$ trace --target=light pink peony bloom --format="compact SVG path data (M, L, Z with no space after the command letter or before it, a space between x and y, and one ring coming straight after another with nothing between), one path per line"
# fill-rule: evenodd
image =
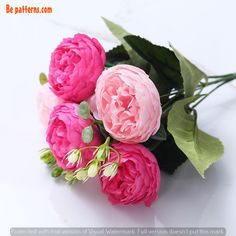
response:
M147 74L142 70L136 67L128 65L118 65L113 67L112 67L102 73L98 80L95 92L96 96L96 102L99 116L103 122L105 128L111 135L111 136L120 141L126 143L138 143L147 141L149 137L157 132L160 126L160 120L162 111L161 107L159 94L153 82L149 78Z
M160 185L160 172L158 164L153 154L141 144L132 144L116 143L112 145L119 153L121 158L120 163L117 174L111 179L108 177L102 176L102 171L100 175L100 180L103 192L108 195L108 200L113 204L136 204L142 202L144 202L146 206L149 206L156 200ZM110 161L115 161L116 157L112 151Z
M96 98L95 94L91 96L87 101L89 105L90 109L93 114L93 117L97 120L101 120L98 114L98 112L96 102Z
M77 114L78 105L71 103L65 103L55 107L51 114L50 119L48 124L47 135L47 141L57 161L57 164L64 169L69 170L73 170L78 168L83 167L93 158L94 149L87 149L82 151L82 162L80 163L78 162L74 164L68 163L66 156L72 149L78 149L82 147L89 146L93 145L98 146L101 144L101 140L98 129L97 127L93 125L93 137L92 141L88 144L84 143L82 139L82 130L86 127L92 124L93 119L84 119L80 118Z
M44 126L47 126L51 112L56 105L63 103L63 100L58 97L50 90L49 85L47 82L46 84L45 84L41 86L40 87L37 98L37 104L39 115L40 120Z
M93 94L95 89L97 79L100 75L104 69L105 61L105 52L103 48L100 44L95 38L91 38L86 35L82 34L77 34L72 38L68 38L64 39L54 51L51 56L51 60L49 70L49 82L52 88L52 91L58 96L62 98L67 101L78 102L85 100Z

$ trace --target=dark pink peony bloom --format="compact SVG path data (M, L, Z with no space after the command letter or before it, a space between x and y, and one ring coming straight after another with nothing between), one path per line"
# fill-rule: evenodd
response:
M109 201L113 204L136 204L142 202L144 202L146 206L149 206L156 200L160 185L160 172L158 164L153 154L146 148L140 144L132 144L116 143L112 145L119 153L121 158L117 174L112 178L107 177L103 176L101 171L100 180L103 192L108 195ZM110 161L115 161L116 156L112 151Z
M93 125L93 137L92 141L88 144L84 143L82 139L82 130L86 127L92 124L93 119L84 119L80 118L77 114L78 105L71 103L65 103L55 107L51 114L50 119L48 124L47 135L47 141L56 159L59 166L66 170L73 170L78 168L83 167L93 158L94 149L89 149L82 151L82 162L73 164L69 163L68 165L68 160L66 156L70 151L74 149L78 149L82 147L96 145L94 146L99 146L101 143L99 132L97 127Z
M78 102L86 99L92 95L95 90L96 82L98 78L104 69L105 61L105 52L103 48L97 40L97 39L88 37L87 35L81 34L77 34L72 38L67 38L62 41L59 45L53 52L51 56L51 60L49 70L49 82L51 86L53 92L58 96L67 101Z

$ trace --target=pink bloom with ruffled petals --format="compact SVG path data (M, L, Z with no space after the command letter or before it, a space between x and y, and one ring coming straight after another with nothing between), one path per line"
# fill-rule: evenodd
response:
M76 149L87 146L99 146L101 143L101 138L97 127L92 124L93 120L92 118L88 119L83 119L79 117L77 113L78 108L78 104L69 103L65 103L55 107L51 114L50 119L48 124L47 135L47 141L52 152L56 159L59 166L66 170L74 170L85 166L93 157L94 149L87 149L82 151L82 159L81 163L78 162L74 164L68 163L67 155L71 150ZM87 144L83 142L82 137L82 131L85 127L90 126L91 124L93 128L93 138L91 142Z
M100 180L103 192L108 195L108 200L113 204L135 204L143 202L146 206L150 206L157 198L157 196L160 186L160 172L158 164L154 156L147 148L140 144L132 144L116 143L112 145L120 154L120 162L117 174L112 178L107 177L103 176L101 171ZM115 161L117 157L114 152L111 152L111 157L108 162Z
M96 103L99 117L100 117L104 124L106 131L110 133L115 139L125 143L138 143L147 141L151 135L153 135L159 130L162 110L161 107L159 94L154 84L146 73L139 68L128 65L118 65L108 69L102 73L98 80L95 92L96 96Z
M59 45L53 52L51 56L49 71L49 82L51 86L54 93L66 101L76 102L80 102L87 99L89 97L94 93L96 82L98 78L104 69L105 61L105 52L103 48L100 44L97 39L88 37L87 35L81 34L77 34L72 38L67 38L62 41Z
M37 98L37 104L39 115L40 120L44 126L47 126L49 119L50 115L52 111L55 106L60 104L64 102L64 101L55 95L51 90L48 83L45 84L41 86L40 87Z

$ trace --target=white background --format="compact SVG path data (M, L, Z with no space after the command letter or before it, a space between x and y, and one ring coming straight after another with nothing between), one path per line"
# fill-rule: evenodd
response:
M236 12L236 0L121 0L107 1L103 0L39 1L20 1L1 1L0 6L0 114L0 158L1 162L0 189L0 235L9 235L9 227L16 227L56 226L65 227L94 226L203 226L208 227L213 226L226 227L229 235L234 235L236 231L235 223L236 211L235 197L236 193L235 177L236 131L236 83L223 87L215 93L199 106L199 125L203 130L221 138L225 146L225 153L221 160L207 171L205 181L200 177L189 163L184 164L173 176L168 176L162 173L162 182L159 200L149 208L142 206L113 206L106 200L106 196L102 194L97 180L88 181L85 185L68 186L64 183L51 178L48 169L39 159L38 150L46 145L44 139L44 132L38 120L36 105L36 96L39 85L38 80L38 74L42 71L47 72L51 52L63 38L81 32L97 37L107 50L118 44L99 17L104 16L120 24L130 32L141 35L158 44L167 45L169 41L185 55L202 66L210 74L220 74L236 72L236 35L235 28ZM4 12L6 3L18 6L25 4L33 6L52 6L54 11L52 15L8 15Z

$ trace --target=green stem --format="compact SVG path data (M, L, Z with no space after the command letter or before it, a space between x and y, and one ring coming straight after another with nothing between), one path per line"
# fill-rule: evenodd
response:
M117 162L119 165L120 160L120 156L119 152L115 149L113 147L109 146L110 151L111 150L116 154L117 158Z
M100 125L98 124L103 125L103 122L100 120L94 120L93 123L95 125Z
M236 77L236 73L231 73L229 74L221 75L217 75L213 76L215 75L211 76L209 76L207 77L211 79L220 78L232 77Z
M80 151L88 149L97 149L99 147L97 146L84 146L86 147L82 147L78 149Z
M232 80L226 81L228 80L225 81L218 85L208 93L200 100L191 107L194 108L198 105L206 98L220 87L227 83L231 81Z
M211 82L206 83L205 86L205 87L210 85L217 84L221 82L225 82L223 81L229 82L235 79L236 79L236 74L232 74L232 76L222 77L221 78Z
M201 93L203 89L209 86L214 85L218 85L208 93L206 95L202 95L204 97L196 103L194 104L192 108L196 107L199 104L207 97L216 90L220 87L229 82L236 79L236 73L232 73L230 74L223 75L217 76L208 76L208 78L213 78L216 80L206 83L199 82L201 83L197 86L196 90L200 90L198 94L201 95ZM181 89L178 91L174 91L173 94L169 94L171 95L175 95L167 101L162 107L163 112L162 116L166 116L172 107L173 103L180 98L181 95L183 95L183 90ZM166 95L161 95L164 96Z
M160 96L161 98L164 97L169 97L169 96L178 94L184 92L184 89L179 89L181 90L176 90L169 92L171 93L164 94Z

